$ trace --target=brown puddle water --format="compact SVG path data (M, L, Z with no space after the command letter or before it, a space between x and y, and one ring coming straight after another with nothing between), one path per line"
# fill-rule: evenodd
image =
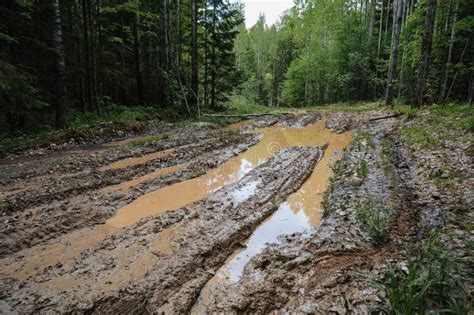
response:
M258 144L214 169L210 169L205 175L199 177L174 184L144 195L117 211L116 215L107 221L108 225L118 228L133 224L143 217L153 215L180 208L198 200L205 198L210 194L226 185L236 182L254 168L270 158L274 154L284 148L295 146L320 146L326 143L332 143L328 149L328 154L342 142L345 143L344 138L348 142L350 138L350 134L336 134L325 128L325 122L321 120L314 124L301 128L284 128L276 126L260 129L254 132L263 135Z
M255 230L245 244L246 248L235 252L218 271L202 290L197 302L193 308L191 313L204 313L212 303L211 299L215 292L219 292L224 287L233 285L238 282L245 266L251 258L262 252L269 243L279 243L278 238L283 235L289 235L295 233L304 233L308 235L318 227L320 222L322 213L321 204L323 197L333 173L331 168L340 157L340 152L353 140L349 131L341 134L328 133L326 129L321 130L320 122L302 129L310 128L311 132L318 132L315 136L323 142L330 142L323 158L315 167L311 175L300 188L288 198L286 202L282 203L276 211ZM307 146L311 141L305 142Z
M237 253L234 258L239 261L243 260L237 258L242 255L246 256L262 247L265 242L271 242L279 235L313 228L319 224L320 215L319 206L331 174L330 166L334 163L330 157L334 151L343 149L351 140L350 133L336 134L325 128L325 121L321 121L302 128L285 128L278 125L253 131L261 135L259 143L225 163L196 178L173 184L144 195L117 211L116 215L102 225L72 233L65 244L48 245L39 253L37 249L20 264L12 264L1 273L25 279L58 262L64 262L78 256L83 250L97 245L108 236L114 234L118 229L135 223L141 218L180 208L207 196L226 185L237 182L251 170L264 162L281 149L294 146L320 146L329 143L325 156L317 165L314 172L301 188L282 205L273 216L259 227L248 241L248 252L244 254ZM160 243L153 246L158 250L167 253L173 250L170 243L173 233L160 231ZM234 198L240 203L251 195L258 183L252 183L236 192ZM237 263L234 267L224 268L220 275L227 273L239 275L238 271L244 264ZM120 274L111 281L112 288L119 283ZM141 258L133 264L142 269ZM126 165L137 165L141 162L133 161ZM233 258L227 265L233 265ZM142 257L153 254L143 253Z
M103 170L114 170L127 168L132 167L138 165L144 164L152 160L169 156L173 153L173 149L168 149L170 150L166 150L153 153L145 155L139 157L129 158L122 160L116 162L101 168Z

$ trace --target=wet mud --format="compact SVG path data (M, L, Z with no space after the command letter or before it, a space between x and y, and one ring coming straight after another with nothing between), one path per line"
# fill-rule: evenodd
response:
M370 122L370 118L386 114L378 111L361 114L301 111L290 114L257 116L224 127L208 123L176 124L155 124L144 134L102 143L36 151L0 160L0 210L3 223L0 230L0 313L175 313L244 312L369 313L375 304L385 299L384 294L368 284L368 277L384 278L389 264L403 264L406 259L406 249L420 238L418 230L450 224L450 217L443 214L444 204L432 189L427 189L429 180L419 171L428 162L419 157L416 149L408 148L399 140L398 120L393 118ZM367 205L389 217L388 240L381 246L360 223L358 212L362 205ZM471 161L463 155L461 161L464 166ZM467 235L456 235L459 240Z

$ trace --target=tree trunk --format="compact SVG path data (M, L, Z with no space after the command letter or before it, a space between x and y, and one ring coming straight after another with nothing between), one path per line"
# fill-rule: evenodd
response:
M169 17L168 12L168 6L167 4L168 0L163 0L164 14L164 28L165 48L165 65L164 69L167 70L169 69L169 51L168 32L169 32L168 27L168 21Z
M384 4L385 0L381 0L382 5L380 15L379 24L378 45L377 49L376 70L375 74L377 79L379 78L379 67L381 46L383 25L384 9ZM377 80L375 80L374 85L374 96L373 94L374 99L377 98L378 91L378 87Z
M213 31L212 38L213 36L212 43L212 57L211 55L212 60L211 67L212 65L211 74L211 107L215 109L217 105L216 100L216 91L215 87L216 81L216 33L217 17L216 12L217 6L216 8L216 3L214 0L213 11Z
M134 32L133 36L134 38L134 46L135 68L136 91L137 94L137 104L141 105L143 102L142 76L141 71L141 65L140 42L140 23L139 8L135 15L135 21L133 30Z
M429 61L431 54L433 31L433 27L435 14L436 0L428 0L426 9L423 38L422 41L419 65L418 66L417 81L413 103L414 107L420 107L423 103L423 95L426 82L425 83L426 79L429 68Z
M182 57L182 40L181 21L180 17L181 13L180 11L181 9L181 5L180 0L176 0L176 18L177 38L177 43L176 54L177 64L178 68L181 67Z
M386 16L385 26L384 33L384 43L385 43L388 30L389 21L390 13L390 0L388 0ZM395 7L395 2L399 0L394 0L393 6ZM395 11L394 10L393 15L395 15Z
M92 4L91 0L88 0L87 14L88 14L90 40L91 64L90 69L91 67L91 94L92 106L98 114L100 111L98 103L97 90L97 74L96 67L97 69L96 54L95 26L94 19L92 13Z
M377 54L377 58L378 60L380 56L381 44L382 34L383 26L383 22L384 4L385 0L382 0L382 6L380 15L379 26L379 34L378 43Z
M87 109L90 109L91 101L91 77L90 66L89 33L88 24L87 3L88 0L82 0L81 4L82 6L83 40L84 47L85 71L86 69L85 81L86 99Z
M197 24L198 8L196 1L198 0L192 0L191 7L191 15L192 19L191 24L192 22L191 29L191 79L190 100L190 104L197 105L199 101L198 99L199 89L199 74L198 51Z
M403 0L398 0L395 2L394 0L394 11L393 28L391 44L391 49L389 67L388 72L386 94L386 102L387 106L393 107L393 80L397 73L398 49L401 30L402 17L403 5Z
M59 4L59 0L52 0L52 5L54 9L53 38L53 46L56 57L56 75L55 80L56 88L55 99L56 121L56 127L61 128L65 127L67 123L66 87L65 80L66 72L63 41L62 36L61 16Z
M104 56L103 52L104 52L103 46L102 35L102 27L100 23L101 5L100 0L96 0L96 16L97 34L98 38L97 39L97 43L99 55L99 64L96 71L99 72L98 73L96 87L97 85L97 93L100 97L104 95L104 82L103 75L102 71L97 71L102 67L104 66Z
M204 106L207 107L208 105L208 70L209 60L208 62L209 54L208 48L209 42L208 26L207 23L208 22L207 1L204 7L205 28L204 51Z
M457 21L457 17L459 6L460 0L456 3L456 7L454 13L452 25L449 45L447 58L443 74L443 79L440 93L439 100L440 103L444 102L446 95L448 78L451 67L452 57L452 53L454 45L455 31L455 25Z
M375 21L375 14L376 0L371 0L370 9L370 16L369 33L369 44L372 40L372 38Z

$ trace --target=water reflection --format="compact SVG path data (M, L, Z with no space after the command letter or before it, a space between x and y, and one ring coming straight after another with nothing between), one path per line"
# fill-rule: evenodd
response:
M227 185L238 181L245 176L248 172L269 159L274 154L284 148L295 146L321 146L330 143L326 153L330 155L336 150L347 145L350 140L350 134L335 134L326 129L324 121L320 121L314 124L301 128L284 128L280 126L274 126L253 131L262 135L258 144L216 168L211 169L203 176L174 184L144 195L119 210L115 216L106 222L117 229L134 223L143 217L179 208L198 200L205 198L211 193ZM313 186L310 191L315 191Z

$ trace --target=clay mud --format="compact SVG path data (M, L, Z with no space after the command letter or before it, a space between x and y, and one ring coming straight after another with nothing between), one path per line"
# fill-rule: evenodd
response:
M98 145L54 151L39 151L15 160L11 157L0 161L0 208L3 223L1 230L0 313L147 313L272 312L370 312L374 305L385 298L384 293L369 284L363 275L373 274L382 279L388 271L387 262L403 264L407 247L416 242L417 223L413 210L417 205L423 181L409 164L412 157L398 139L397 118L370 121L387 113L376 111L359 114L303 111L292 113L256 116L225 126L210 123L156 124L147 133ZM387 241L379 246L360 223L360 207L367 204L373 205L389 219Z

